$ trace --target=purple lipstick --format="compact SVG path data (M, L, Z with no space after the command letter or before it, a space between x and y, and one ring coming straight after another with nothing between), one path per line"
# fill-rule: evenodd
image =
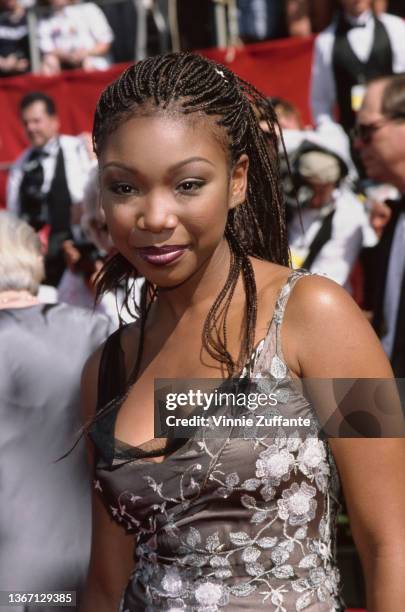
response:
M153 246L138 248L138 252L141 258L148 263L159 266L164 266L180 258L189 247L182 245L165 245L160 247Z

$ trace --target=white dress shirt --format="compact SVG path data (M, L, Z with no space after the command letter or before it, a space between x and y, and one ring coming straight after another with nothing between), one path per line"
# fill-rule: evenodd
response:
M103 12L96 4L90 2L82 4L67 5L47 18L40 19L38 28L39 46L42 53L51 53L55 51L71 52L83 49L89 50L99 43L111 43L114 37L113 33ZM90 56L86 59L92 68L101 70L108 68L111 63L109 56L105 54L104 56Z
M56 164L59 146L62 148L65 166L66 179L68 188L73 204L77 204L81 203L88 175L93 162L89 158L84 142L80 137L62 135L51 140L42 148L47 155L41 161L44 172L44 179L42 187L42 191L44 194L48 193L55 173ZM20 188L23 177L24 169L24 164L30 155L33 149L29 148L24 151L11 168L8 179L6 200L8 209L18 216L20 213Z
M381 339L382 345L388 357L391 358L394 345L396 325L402 284L401 283L405 269L405 213L401 213L396 224L391 248L387 274L383 308L385 326L387 330L386 334Z
M301 210L301 221L298 211L294 216L288 227L288 236L294 267L300 267L308 254L310 245L321 227L324 217L335 207L336 211L332 220L332 237L322 248L316 257L311 267L311 272L327 276L350 291L348 278L362 246L364 228L369 222L363 206L355 195L347 187L334 190L332 203L322 209L305 208Z
M328 120L333 120L337 95L333 70L333 50L337 20L317 36L315 43L312 67L310 102L313 120L316 125ZM373 46L375 23L371 11L367 11L357 18L346 16L348 22L364 24L364 27L350 29L347 35L348 41L353 51L360 61L366 62L370 55ZM405 72L405 22L400 17L383 13L378 17L385 27L390 41L393 55L393 73Z

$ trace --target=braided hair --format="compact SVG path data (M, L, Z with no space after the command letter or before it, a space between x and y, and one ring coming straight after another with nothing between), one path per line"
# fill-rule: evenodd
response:
M266 138L259 125L255 109L262 107L264 98L256 88L238 77L226 67L196 54L188 53L170 53L149 58L127 68L118 79L104 90L97 104L93 129L93 143L95 154L99 156L109 134L130 117L151 112L173 112L186 115L193 113L212 117L228 152L230 167L245 153L249 158L248 183L246 201L228 212L225 234L231 253L231 265L225 284L212 305L203 328L203 346L210 355L225 366L229 376L235 375L238 366L228 351L226 323L228 309L240 274L243 278L246 296L246 327L239 360L243 364L253 351L257 312L257 294L254 274L250 256L288 266L289 258L283 199L279 177L279 164L276 125L277 121L273 108L269 105L267 115L269 133ZM121 254L117 254L107 261L98 279L97 295L116 288L120 282L129 288L129 280L137 277L137 272ZM135 380L140 367L146 317L150 305L158 290L146 280L137 312L141 320L140 342L136 364L130 379ZM130 289L126 290L125 306L130 309Z

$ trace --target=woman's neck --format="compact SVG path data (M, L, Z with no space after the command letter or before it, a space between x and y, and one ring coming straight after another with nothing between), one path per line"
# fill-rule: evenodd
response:
M3 291L0 291L0 309L22 308L34 305L40 303L39 299L26 290L7 290Z

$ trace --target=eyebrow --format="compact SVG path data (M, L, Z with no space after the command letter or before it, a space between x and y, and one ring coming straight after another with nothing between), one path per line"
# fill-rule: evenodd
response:
M215 164L209 160L202 157L195 156L188 158L177 163L169 167L168 171L172 172L177 170L184 166L193 162L203 162L215 167ZM116 162L112 161L105 164L101 169L104 170L112 166L118 167L129 172L137 172L136 169L120 162Z

